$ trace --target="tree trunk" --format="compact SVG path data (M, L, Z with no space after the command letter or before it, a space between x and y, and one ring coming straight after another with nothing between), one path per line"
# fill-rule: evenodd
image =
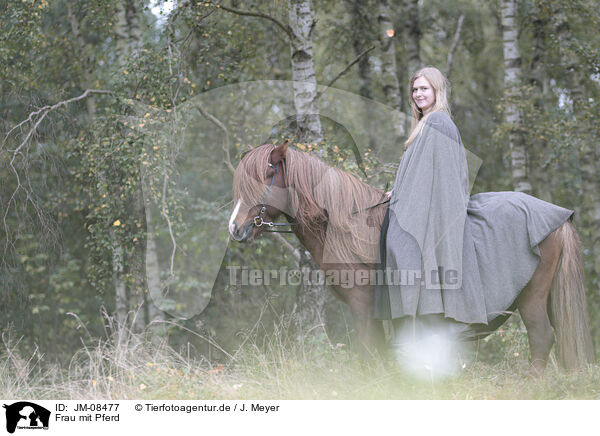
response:
M291 52L292 78L294 82L294 100L297 117L297 123L300 141L319 142L323 139L322 131L318 109L314 100L317 85L314 68L312 33L316 24L312 13L310 0L289 0L289 23L293 36L290 43Z
M156 307L152 300L151 294L161 293L161 288L157 250L154 238L154 229L150 207L149 199L143 185L143 179L140 183L139 193L142 201L140 211L146 222L146 246L144 260L145 267L138 266L136 273L138 277L136 284L141 287L137 292L130 292L129 299L127 306L136 313L135 324L136 329L140 331L153 321L165 319L163 312ZM122 66L126 65L129 56L140 48L141 36L140 18L134 0L122 0L118 3L115 32L117 40L117 51L119 64ZM141 278L145 270L146 280ZM143 286L144 282L148 286L148 290Z
M407 25L404 27L404 31L406 43L406 49L408 57L408 67L411 75L422 67L422 62L420 56L420 42L422 35L419 18L419 0L406 0L406 6L405 13Z
M82 64L83 86L84 89L94 89L91 72L91 68L89 64L89 60L85 55L85 43L81 34L79 20L72 10L71 3L67 1L67 8L68 16L73 34L73 43L76 54L76 58L81 59ZM96 110L95 99L93 94L86 99L86 105L89 119L92 121L96 118Z
M118 323L124 323L127 315L127 298L124 278L123 249L113 228L111 223L106 223L109 227L109 235L111 243L112 262L113 272L113 282L115 290L115 310ZM85 43L80 31L80 26L79 21L72 9L71 3L67 1L67 10L73 36L73 44L78 58L82 60L83 89L93 89L93 83L90 64L88 59L85 55ZM93 123L96 118L96 108L94 96L91 96L86 99L86 104L89 120ZM103 171L99 172L100 186L106 186L106 177Z
M116 40L116 48L118 61L121 66L129 54L129 37L127 15L127 6L128 0L117 0L116 17L116 22L114 27L114 31Z
M502 15L503 49L504 57L504 79L505 95L508 100L505 110L506 120L509 126L509 143L511 151L511 156L513 187L515 191L528 193L532 190L528 175L528 166L527 151L524 145L519 129L521 118L518 105L514 101L518 91L521 78L521 59L518 44L518 23L516 17L517 10L515 0L502 0Z
M136 306L130 306L127 296L125 285L123 278L124 272L124 268L123 249L113 241L113 279L115 283L116 292L115 297L116 316L118 324L125 324L129 309L136 309ZM120 0L117 2L116 17L116 21L114 29L116 39L117 57L118 63L122 66L126 64L126 60L130 52L127 15L128 0ZM114 233L111 225L110 231L112 241ZM133 299L134 292L130 292Z
M528 82L536 88L538 96L541 96L537 100L538 105L542 107L546 96L549 90L548 76L546 70L546 58L545 54L547 50L546 43L546 27L549 25L548 20L543 9L534 3L530 14L530 18L533 28L533 54L531 62L531 67L528 73Z
M155 232L153 216L145 181L141 180L141 186L144 202L143 207L145 215L146 227L145 271L146 275L147 292L144 292L141 303L145 308L144 314L146 318L144 325L138 325L138 328L143 329L151 322L164 319L164 314L156 305L152 296L160 295L162 292L162 286L160 278L160 268L155 237Z
M319 269L313 260L309 252L301 247L300 254L301 258L298 262L299 269L301 272L302 282L300 283L295 306L296 324L300 333L310 331L313 336L319 336L319 333L325 331L326 320L325 317L325 305L330 294L325 285L320 285L312 282L308 279L314 276L311 272Z
M142 330L154 322L164 320L165 316L163 311L159 309L153 300L152 295L160 295L163 291L163 286L160 280L160 267L155 239L155 227L148 194L144 184L144 180L140 180L140 188L139 192L142 198L142 210L146 223L146 243L144 261L144 268L139 269L142 275L145 270L145 275L147 287L142 288L142 291L134 303L144 315L144 323L138 323L137 330ZM140 49L142 37L142 30L140 24L140 17L133 0L128 0L127 17L129 25L129 37L131 49L136 51ZM159 324L152 327L153 333L161 335L165 332L165 325ZM137 282L144 283L143 280Z
M594 271L597 277L600 276L600 181L597 171L597 164L600 153L597 141L584 141L579 144L579 159L582 182L583 200L581 209L583 221L587 224L590 234L590 247L594 260ZM556 33L560 49L562 63L568 78L567 86L572 100L572 110L575 120L581 114L585 112L582 107L585 97L585 78L580 66L577 56L573 51L568 49L569 43L573 39L568 19L563 6L559 5L558 9L553 14L556 21Z
M378 0L378 14L379 36L381 47L381 53L382 85L386 104L402 113L402 101L397 72L396 57L394 38L396 34L391 22L389 5L387 0ZM400 143L400 139L405 133L404 121L399 118L395 127L398 140L395 142Z
M351 6L351 22L353 39L352 44L356 56L360 55L367 47L365 40L365 36L368 31L366 19L364 13L363 1L359 0L353 0ZM369 54L362 56L358 63L358 74L359 80L358 87L360 95L369 99L373 99L371 72L369 62Z
M352 33L353 37L352 43L355 54L358 56L368 47L365 40L368 30L368 21L365 16L367 12L362 0L353 0L351 6L351 25L353 29ZM373 95L371 71L369 59L371 54L367 53L366 55L362 56L358 63L358 89L359 95L368 99L373 99ZM369 141L368 146L373 151L377 146L376 138L369 134ZM363 105L364 115L363 120L368 123L368 118L365 105ZM367 126L365 126L365 130L368 131Z
M531 66L527 74L527 82L535 88L534 97L533 95L535 108L538 113L544 113L548 105L548 93L550 88L546 66L546 28L548 24L548 18L544 9L541 5L534 3L531 9L529 19L533 27L533 53L531 61ZM545 201L552 202L553 187L556 181L556 175L552 172L538 167L535 172L536 176L534 180L537 190L538 196ZM534 154L540 153L543 157L552 151L545 139L539 137L537 138L530 138L537 149L531 153Z
M464 18L464 14L461 14L458 19L455 34L447 56L446 68L444 72L445 78L449 78L452 68L454 54L459 42L463 24Z
M290 0L289 9L289 24L293 34L291 42L291 55L292 77L294 81L294 101L297 114L297 122L301 140L313 142L321 141L323 137L318 110L314 101L316 93L316 79L314 71L314 65L312 39L312 32L316 23L312 15L311 4L309 0ZM311 329L315 326L325 323L325 303L329 294L324 285L311 285L302 281L296 305L300 308L297 314L300 320L300 326L306 331ZM299 264L300 270L308 268L316 269L313 260L304 262L300 259Z

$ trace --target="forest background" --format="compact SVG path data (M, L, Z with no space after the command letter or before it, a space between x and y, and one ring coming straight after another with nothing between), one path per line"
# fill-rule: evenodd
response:
M353 348L353 324L347 308L319 286L265 284L253 287L229 282L232 265L261 269L314 269L313 263L292 235L268 235L251 245L229 243L226 226L232 209L232 170L249 147L291 136L296 146L383 189L392 182L409 126L407 83L411 73L423 66L436 65L451 81L450 105L465 146L482 161L472 192L519 190L576 211L575 223L582 239L588 301L596 351L600 346L600 177L596 171L600 128L600 3L595 0L511 0L495 1L455 0L223 1L219 3L192 0L143 2L134 0L2 0L1 7L0 79L2 138L0 153L0 252L0 310L3 370L22 369L21 378L6 378L3 396L20 393L31 374L53 378L78 361L85 395L116 396L115 381L121 370L105 368L91 353L116 352L124 342L150 348L149 368L156 364L156 349L166 350L198 374L214 374L233 368L248 344L261 351L307 344L321 357ZM509 324L479 345L480 361L523 365L527 358L526 337L517 316ZM294 114L329 113L340 101L326 98L345 95L351 126L326 115L298 117ZM144 392L136 374L132 396ZM302 84L294 91L287 82L256 82L294 80Z

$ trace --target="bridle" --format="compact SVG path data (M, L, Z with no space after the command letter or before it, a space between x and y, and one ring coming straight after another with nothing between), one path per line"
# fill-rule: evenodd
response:
M273 176L265 197L264 201L258 215L252 219L253 225L258 228L264 225L268 226L270 230L264 230L265 232L272 233L293 233L293 230L275 230L274 228L282 226L291 226L298 225L298 222L285 223L281 223L267 222L263 220L263 215L265 212L269 197L271 193L273 184L278 173L280 161L274 167L272 163L267 164L272 168L274 168L275 172ZM368 207L362 210L363 211L369 210L373 208L390 202L389 199ZM362 211L357 211L352 214L354 214Z
M285 226L291 226L299 224L295 222L289 223L281 223L267 222L263 220L263 215L265 212L269 197L271 193L273 184L278 173L280 161L274 167L272 163L267 163L270 167L275 169L275 173L273 176L265 197L263 204L258 215L253 218L253 225L258 228L264 225L268 226L270 230L265 230L265 232L276 233L293 233L293 230L275 230L274 227Z

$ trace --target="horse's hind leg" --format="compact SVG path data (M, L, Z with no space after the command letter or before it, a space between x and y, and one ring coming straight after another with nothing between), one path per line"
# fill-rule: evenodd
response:
M532 278L519 297L517 304L519 311L527 330L531 354L531 364L535 374L541 374L545 368L554 340L554 335L548 313L548 298L552 282L557 266L561 250L561 242L554 231L539 245L541 256L540 263Z

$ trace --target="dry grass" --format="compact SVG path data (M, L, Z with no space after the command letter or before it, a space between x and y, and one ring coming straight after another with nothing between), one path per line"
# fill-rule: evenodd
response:
M563 373L551 364L542 379L533 380L526 377L527 357L526 345L518 333L499 332L491 341L510 340L503 347L504 357L497 363L485 363L478 357L466 365L456 377L443 380L418 381L398 369L377 364L369 368L362 366L347 346L330 344L325 336L310 335L302 339L290 334L290 321L283 318L270 335L257 335L256 329L248 333L242 346L232 355L228 363L216 364L203 359L195 360L183 356L168 346L165 340L149 339L148 335L136 334L123 327L112 326L104 339L88 339L65 367L46 362L37 350L23 358L19 351L21 345L6 332L3 336L3 348L0 352L0 397L26 399L573 399L600 399L600 365L592 365L586 371Z

